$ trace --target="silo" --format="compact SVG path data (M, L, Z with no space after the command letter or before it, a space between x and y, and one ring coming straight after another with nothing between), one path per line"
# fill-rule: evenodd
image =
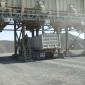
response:
M56 4L57 16L59 17L63 17L57 20L54 20L54 23L53 20L51 20L51 24L55 29L56 30L61 27L62 28L66 28L68 26L73 26L77 24L80 24L81 22L79 18L78 21L76 17L80 16L79 15L79 14L83 14L84 10L84 0L56 0ZM73 18L73 19L69 17L72 16Z
M6 2L6 6L9 7L19 7L21 4L21 0L0 0L0 4L2 1Z
M26 8L33 8L35 6L35 2L38 0L24 0Z
M7 4L7 7L20 7L21 5L21 0L6 0Z
M4 1L6 2L8 8L9 7L21 7L22 6L23 7L24 5L24 8L33 8L35 5L36 1L44 1L45 5L47 10L56 10L57 6L56 8L56 0L3 0ZM3 1L1 0L0 1L0 2Z
M84 6L83 2L84 4L84 0L41 0L39 1L44 1L45 5L47 10L60 11L66 11L68 7L69 4L71 4L75 6L75 8L79 9L79 10L83 8ZM7 7L21 7L22 3L25 7L26 8L33 8L35 6L35 2L40 0L0 0L0 2L3 1L5 1L7 3Z

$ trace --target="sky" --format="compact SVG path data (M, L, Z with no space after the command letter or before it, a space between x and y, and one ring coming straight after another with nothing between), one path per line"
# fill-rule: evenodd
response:
M1 32L0 33L0 40L3 40L14 41L14 32L12 31L3 31ZM9 25L4 28L5 29L14 29L14 26L13 25ZM31 37L31 33L29 32L25 32L30 35L27 36ZM18 33L19 33L19 32L18 31ZM40 33L41 35L41 32Z
M3 40L14 41L14 32L12 31L3 31L1 32L0 33L0 40ZM75 31L71 31L73 32L68 32L71 34L77 36L79 35L79 33ZM13 26L11 25L9 25L4 28L5 29L13 29ZM82 35L81 33L79 37L82 39L84 39L84 34L82 32ZM31 37L31 33L30 32L25 32L28 34L29 33L29 35L27 36ZM50 32L45 32L48 33ZM45 28L46 28L46 27L45 26ZM41 33L40 32L40 34L41 34Z
M1 32L0 33L0 40L3 40L14 41L14 32L12 31L3 31ZM13 31L14 27L13 25L12 25L8 25L3 29L12 29ZM31 37L31 32L26 32L27 35L28 33L28 37ZM44 32L49 33L50 33L48 30ZM45 29L47 29L49 28L45 26ZM42 34L41 30L39 33L40 34ZM54 28L50 29L53 30L53 29ZM19 32L18 33L19 35Z
M14 39L13 35L15 34L11 31L3 31L1 32L0 33L0 40L6 40L13 41ZM14 27L10 25L11 26L7 26L3 29L12 29Z

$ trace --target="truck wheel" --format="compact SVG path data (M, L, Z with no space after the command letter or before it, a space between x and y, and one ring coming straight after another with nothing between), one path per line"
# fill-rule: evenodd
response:
M53 53L51 52L46 52L45 54L45 58L48 59L52 59L53 57Z

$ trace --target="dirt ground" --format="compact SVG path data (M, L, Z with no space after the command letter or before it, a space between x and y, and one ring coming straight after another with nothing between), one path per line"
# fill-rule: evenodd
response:
M31 62L24 62L26 63L21 62L17 62L8 57L2 57L1 55L0 60L0 85L85 85L85 57L71 57L63 59L59 59L47 60Z

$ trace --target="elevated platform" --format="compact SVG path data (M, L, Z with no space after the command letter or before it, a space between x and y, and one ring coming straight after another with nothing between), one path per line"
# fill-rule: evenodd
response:
M60 15L58 17L57 12L55 13L51 13L50 15L49 10L47 13L49 14L42 14L38 13L40 14L36 13L32 14L34 13L22 13L10 12L6 11L8 12L0 12L1 17L0 20L0 24L2 20L5 22L4 19L9 18L13 18L13 20L20 21L25 25L28 26L27 31L29 27L34 28L34 27L37 28L37 26L43 25L43 22L44 24L46 20L50 20L50 23L56 30L58 27L63 28L61 27L71 26L75 26L83 24L82 23L85 19L85 15L84 14L78 15L80 16L66 15L68 14Z

